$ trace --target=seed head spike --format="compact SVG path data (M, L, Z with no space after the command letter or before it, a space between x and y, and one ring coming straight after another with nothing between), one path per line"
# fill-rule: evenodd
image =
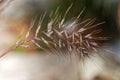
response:
M48 22L45 30L41 30L41 27L43 27L43 23L45 18L46 18L46 11L40 18L40 20L37 26L36 32L33 34L35 34L32 38L28 39L28 38L31 34L30 35L31 29L36 25L33 25L37 22L35 22L37 19L32 22L29 28L24 41L20 41L16 42L19 43L16 47L22 46L29 42L31 42L37 46L38 48L43 50L44 51L58 51L62 49L66 50L68 53L72 54L76 53L80 56L84 56L85 57L89 55L90 55L90 51L95 51L96 53L102 44L100 41L103 41L109 39L106 37L102 37L95 34L97 34L101 32L101 29L96 30L96 27L104 23L105 22L103 22L96 24L94 23L96 19L97 18L92 19L88 19L83 21L80 21L79 19L81 15L84 11L85 9L82 10L82 11L75 20L71 21L65 21L65 18L70 10L73 4L71 4L69 8L67 10L64 16L63 15L63 19L59 20L55 17ZM58 16L60 15L58 14L57 14L59 9L54 13ZM52 14L54 14L53 12ZM57 20L59 21L56 21ZM67 23L68 22L70 23Z

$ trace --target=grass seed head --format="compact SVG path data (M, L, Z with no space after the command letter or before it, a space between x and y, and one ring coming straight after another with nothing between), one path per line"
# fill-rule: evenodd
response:
M97 34L100 34L101 30L96 27L98 26L104 23L104 22L99 23L95 24L96 18L92 19L88 19L84 21L80 21L80 16L83 12L84 10L73 20L64 21L67 19L65 19L71 7L72 6L70 6L61 20L58 19L59 14L56 11L54 15L56 16L50 20L47 24L47 28L45 30L41 30L42 25L44 21L46 14L46 13L40 17L40 18L37 29L36 30L34 38L30 41L32 42L40 49L49 51L60 50L64 50L70 53L74 52L81 56L89 56L91 51L93 51L97 52L98 50L102 45L102 41L109 39L106 37L101 37ZM28 33L30 31L29 29Z
M44 51L57 51L64 50L68 52L66 53L74 53L72 52L79 54L77 55L82 56L84 57L89 56L91 51L93 51L97 52L97 51L101 46L103 41L107 39L107 37L101 37L97 35L100 34L101 30L96 27L104 23L103 22L95 24L96 18L92 19L89 19L82 21L80 19L81 14L83 13L85 9L83 9L77 17L73 19L73 18L66 20L66 17L72 6L72 3L69 8L66 11L64 15L60 15L60 13L58 13L59 9L58 7L56 11L54 12L56 13L52 13L51 12L50 17L52 17L47 23L46 29L42 30L43 24L47 14L46 12L41 15L38 22L37 28L34 34L34 35L31 36L31 31L34 27L36 23L37 19L38 21L38 15L35 20L33 20L28 30L28 32L26 32L26 36L25 36L24 40L19 39L16 43L15 48L19 47L20 46L27 48L30 47L27 43L31 43L35 44L38 48ZM61 19L58 18L61 16L63 16L63 18Z

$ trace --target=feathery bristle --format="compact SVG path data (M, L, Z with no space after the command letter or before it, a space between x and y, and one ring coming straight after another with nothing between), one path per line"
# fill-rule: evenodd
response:
M66 19L65 19L69 11L72 6L71 4L70 6L61 20L59 20L59 16L60 16L57 11L59 10L59 8L55 11L56 12L51 14L55 16L56 17L51 18L49 22L47 24L47 29L43 30L41 30L42 25L43 27L44 20L46 16L46 12L41 16L36 30L35 34L31 36L30 33L32 28L33 28L36 21L37 20L34 20L29 28L27 33L26 34L25 39L20 41L17 41L16 48L20 46L25 47L29 47L31 46L25 44L31 42L34 44L40 49L46 51L48 51L64 49L68 51L70 53L74 51L75 52L81 56L89 56L91 51L97 51L102 44L101 41L107 40L109 38L105 37L99 37L98 35L101 31L101 29L97 29L96 27L104 23L105 22L97 23L99 24L94 24L96 19L88 19L84 21L81 22L80 19L81 14L83 13L85 9L83 9L79 15L73 20L72 21L70 20L66 21Z
M63 19L59 21L56 17L53 19L52 19L48 22L47 29L43 31L41 30L40 30L42 26L43 21L45 17L46 13L40 18L40 21L37 29L36 30L34 38L31 40L36 46L43 50L52 51L52 50L67 49L68 52L74 51L78 53L80 55L87 56L89 55L91 51L97 51L102 44L101 41L109 39L106 37L99 37L98 35L101 31L101 29L98 29L97 31L96 27L104 23L105 22L97 23L99 24L94 24L96 19L90 19L80 22L79 18L81 14L82 14L84 10L83 10L77 18L71 22L67 21L65 21L65 17L69 11L71 7L71 5L66 12L66 13L63 17ZM40 35L40 37L37 36Z

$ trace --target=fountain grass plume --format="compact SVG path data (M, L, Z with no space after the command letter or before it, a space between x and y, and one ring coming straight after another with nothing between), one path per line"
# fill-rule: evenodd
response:
M108 39L108 37L102 37L97 34L100 34L102 30L97 27L105 22L95 23L96 19L97 18L91 19L87 19L83 21L80 20L80 18L82 14L85 10L85 9L82 10L79 15L75 18L71 18L68 20L66 20L66 17L68 13L69 13L72 6L72 4L71 4L66 11L64 15L61 15L61 13L59 13L59 7L53 12L50 13L50 20L48 21L46 26L44 30L42 28L44 27L43 23L46 21L44 21L46 18L47 12L44 12L39 18L39 22L38 20L38 16L34 19L33 20L23 40L22 38L21 40L22 34L17 41L14 46L0 56L1 57L13 50L19 47L20 46L27 48L28 48L31 46L27 43L32 43L36 45L40 50L45 51L57 51L64 50L71 54L71 53L75 52L76 53L81 57L85 57L90 55L91 51L93 51L97 52L98 50L102 45L104 41ZM35 27L34 26L38 26L33 34L32 29ZM37 22L38 22L37 25L35 25L36 23ZM63 18L60 18L61 17Z

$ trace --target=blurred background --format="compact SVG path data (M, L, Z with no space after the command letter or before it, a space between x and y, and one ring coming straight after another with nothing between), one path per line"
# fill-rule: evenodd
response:
M83 20L95 18L97 19L96 22L106 22L99 27L104 31L102 31L102 35L109 37L111 37L109 41L107 42L108 50L112 50L110 51L114 52L114 57L109 56L111 60L109 62L113 63L117 63L114 66L114 70L115 68L119 71L114 73L119 73L120 58L117 56L120 56L120 51L119 53L120 45L120 33L119 35L120 29L120 0L0 0L0 53L2 53L8 49L15 43L18 38L19 35L24 28L23 34L24 36L28 29L32 20L33 20L35 16L44 14L45 10L46 12L47 10L48 14L55 10L56 8L60 7L60 10L57 12L64 14L70 5L73 4L73 5L66 17L67 20L76 16L84 9L86 9L85 10L81 16L82 21ZM32 53L35 51L37 51L37 49L33 48L31 49L25 49L20 47L15 50L15 53L19 52L20 53ZM118 79L112 79L108 78L109 77L111 77L111 75L107 75L107 77L107 78L106 78L101 78L104 77L103 75L101 75L97 77L96 76L95 80L119 80L120 78ZM45 22L46 23L49 19L49 17L47 15ZM109 71L109 68L107 71L106 69L105 67L101 67L104 68L106 71L106 72ZM10 57L13 58L17 56L15 56ZM32 63L28 63L29 66ZM54 80L58 80L56 79L51 79ZM114 72L113 68L112 70L112 71ZM4 78L1 80L5 80ZM90 80L92 79L88 79L86 80ZM5 59L8 61L10 60ZM20 58L21 60L23 59L21 58ZM105 76L106 77L106 73L105 74ZM91 65L86 65L89 66ZM34 47L34 45L32 46ZM24 65L23 63L22 65ZM8 80L7 78L6 80ZM11 80L13 80L12 78ZM22 80L21 78L20 80ZM25 80L27 80L26 78ZM33 30L34 32L34 29Z

